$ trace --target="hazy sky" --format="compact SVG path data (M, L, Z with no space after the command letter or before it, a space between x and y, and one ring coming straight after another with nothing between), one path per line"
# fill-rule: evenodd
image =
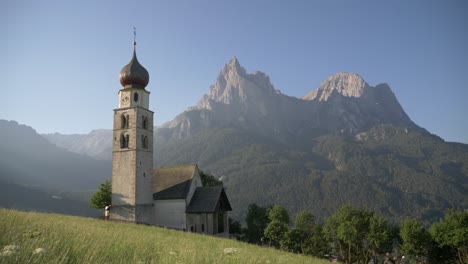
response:
M139 60L150 73L150 82L147 88L151 93L150 106L155 112L155 124L162 124L196 103L215 81L220 69L235 55L248 72L259 70L269 75L275 87L288 95L300 97L317 88L324 79L340 71L357 72L372 86L382 83L388 83L411 119L421 126L449 141L468 142L468 1L407 1L353 1L349 0L305 1L258 1L254 0L218 1L94 1L37 1L5 0L0 2L0 66L1 92L0 119L14 120L31 126L41 133L86 133L99 128L111 128L113 111L118 105L117 93L121 86L117 78L121 68L129 62L132 52L133 26L137 27L137 52Z

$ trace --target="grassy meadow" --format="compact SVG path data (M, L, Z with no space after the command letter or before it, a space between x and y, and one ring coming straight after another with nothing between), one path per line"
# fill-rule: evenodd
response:
M224 239L148 226L111 222L95 219L63 215L28 212L0 209L0 263L289 263L330 263L327 261L285 252L269 248L252 245L228 239ZM47 251L37 253L34 251Z

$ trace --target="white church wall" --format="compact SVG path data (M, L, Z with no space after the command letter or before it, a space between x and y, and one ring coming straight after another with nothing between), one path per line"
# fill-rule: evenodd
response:
M155 225L172 228L179 229L186 229L186 218L185 214L186 204L184 199L179 199L177 200L160 200L154 201L154 217Z

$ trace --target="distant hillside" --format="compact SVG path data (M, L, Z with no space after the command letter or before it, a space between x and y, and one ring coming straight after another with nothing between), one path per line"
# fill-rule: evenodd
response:
M364 206L394 220L407 216L416 216L432 222L447 208L468 208L468 146L464 144L448 143L415 124L400 105L395 95L387 84L370 85L356 73L338 73L325 79L321 85L300 99L288 96L275 89L267 75L258 71L248 74L235 57L220 72L215 82L195 106L189 108L173 120L154 129L154 165L158 166L197 162L202 169L223 179L237 219L243 219L248 204L256 202L263 205L277 203L286 207L292 216L301 209L310 209L321 219L329 215L344 203L359 207ZM101 140L99 157L110 159L111 155L110 143ZM84 142L95 142L93 134L88 134ZM66 139L60 145L66 147Z
M73 200L69 198L60 196L61 194L57 192L55 193L50 193L18 185L13 183L0 180L0 208L6 208L29 211L50 212L72 215L95 217L101 216L104 212L89 208L87 201Z
M54 145L38 134L30 127L24 125L20 125L13 121L0 120L0 133L5 140L0 141L0 179L8 180L13 183L53 190L80 191L94 189L107 178L111 177L111 165L109 161L97 161L84 155L80 155L58 147Z
M80 154L85 154L91 157L99 159L111 159L110 153L110 149L112 141L112 130L100 129L98 130L94 130L87 134L76 134L66 135L57 133L49 134L43 134L43 136L51 142L60 147L71 151ZM103 155L103 150L108 151Z
M0 262L11 263L115 263L267 263L301 263L322 264L329 263L329 261L258 246L232 240L148 226L112 222L94 219L51 214L29 213L0 209L0 250L9 245L18 246L10 255L0 256ZM48 253L32 254L38 248L44 248Z

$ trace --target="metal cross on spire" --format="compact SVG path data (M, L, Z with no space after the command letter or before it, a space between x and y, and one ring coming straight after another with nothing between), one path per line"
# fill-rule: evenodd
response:
M133 26L134 40L133 45L136 46L136 27Z

